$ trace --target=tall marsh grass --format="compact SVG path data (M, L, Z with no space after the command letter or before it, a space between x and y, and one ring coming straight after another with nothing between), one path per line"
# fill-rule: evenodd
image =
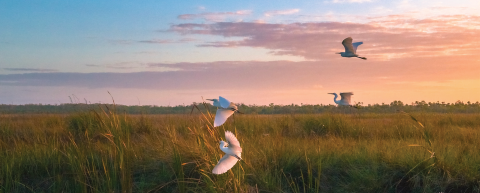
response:
M129 115L115 113L113 105L90 111L61 115L0 115L0 192L244 192L479 192L480 168L480 114L455 114L415 113L411 114L422 126L403 113L385 114L366 113L362 114L234 115L222 127L212 128L213 115L206 114L162 115ZM234 132L243 148L242 159L230 171L221 175L212 175L212 170L224 153L218 147L226 130Z

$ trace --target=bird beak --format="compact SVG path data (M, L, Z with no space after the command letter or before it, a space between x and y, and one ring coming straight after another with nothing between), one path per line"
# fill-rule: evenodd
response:
M329 94L335 94L333 93L326 93Z
M339 51L338 53L334 53L337 54L341 54Z
M245 114L237 110L236 112L240 114Z
M207 99L205 100L213 101L213 99Z

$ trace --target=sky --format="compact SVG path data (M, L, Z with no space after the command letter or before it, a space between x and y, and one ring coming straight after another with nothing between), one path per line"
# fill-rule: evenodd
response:
M222 96L236 103L263 105L270 104L334 104L331 92L353 92L352 100L363 104L388 103L398 100L408 103L424 100L430 102L480 101L480 56L477 51L480 40L480 1L464 0L433 1L425 0L323 0L289 1L285 0L245 1L169 1L147 0L141 2L120 0L74 0L70 1L52 0L2 0L0 7L0 104L57 104L74 102L111 103L111 95L117 104L134 105L186 105L206 99ZM368 59L344 58L335 53L345 51L341 43L346 37L352 37L354 42L363 41L356 53Z

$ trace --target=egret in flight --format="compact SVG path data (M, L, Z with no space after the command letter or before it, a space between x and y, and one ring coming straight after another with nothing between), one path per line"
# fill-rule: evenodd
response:
M357 47L362 44L364 43L362 42L358 42L352 43L352 38L350 37L343 39L342 43L345 48L345 52L340 52L335 54L339 54L343 57L357 57L365 60L368 58L363 57L359 57L356 53Z
M225 123L225 122L228 118L229 117L236 112L240 113L242 113L238 111L238 107L235 104L220 96L218 100L216 99L206 99L212 101L213 101L213 106L214 106L218 107L215 118L214 123L214 127L216 127L220 126Z
M226 141L220 141L220 148L225 154L219 161L212 171L213 174L222 174L226 172L232 168L236 163L238 160L242 160L241 157L242 148L240 146L239 142L233 133L229 131L225 131L225 135Z
M336 97L334 97L334 102L340 106L350 106L355 107L351 105L351 95L353 95L353 93L351 92L347 92L345 93L340 93L341 99L342 100L335 100L339 97L338 96L336 93L329 93L327 94L332 94Z

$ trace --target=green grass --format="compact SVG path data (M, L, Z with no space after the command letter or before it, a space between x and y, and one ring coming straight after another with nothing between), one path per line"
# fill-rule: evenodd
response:
M224 126L212 128L213 115L204 114L184 115L130 115L113 113L113 109L98 110L61 115L0 115L0 192L302 192L480 192L480 114L458 114L416 113L412 114L422 125L416 122L408 115L402 113L390 114L363 113L359 114L239 115L230 118ZM224 153L218 148L220 140L224 139L225 129L235 133L243 149L242 157L245 162L239 162L227 173L220 175L210 174L213 168Z

